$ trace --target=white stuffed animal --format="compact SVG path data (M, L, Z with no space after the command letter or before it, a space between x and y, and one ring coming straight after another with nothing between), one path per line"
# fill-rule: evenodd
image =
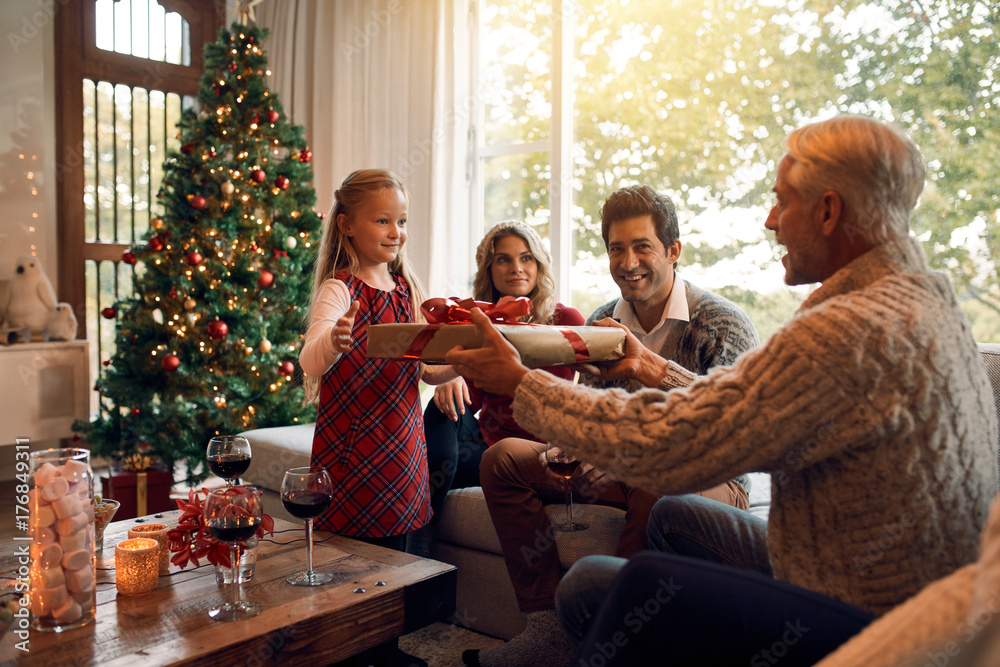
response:
M58 303L55 311L48 323L49 340L56 340L71 341L76 338L77 328L77 319L69 303L63 302Z
M37 257L21 256L16 261L14 274L9 282L8 301L5 311L5 325L15 330L29 329L33 332L44 331L56 309L55 294L50 282L43 272Z

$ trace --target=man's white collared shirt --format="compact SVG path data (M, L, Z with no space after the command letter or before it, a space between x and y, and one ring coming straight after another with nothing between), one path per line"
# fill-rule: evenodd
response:
M631 331L647 349L659 353L665 343L670 328L667 324L667 320L676 320L688 322L690 317L686 293L687 289L686 282L675 274L673 286L664 308L663 314L658 324L650 331L646 332L638 320L631 304L623 299L619 300L613 312L612 316Z

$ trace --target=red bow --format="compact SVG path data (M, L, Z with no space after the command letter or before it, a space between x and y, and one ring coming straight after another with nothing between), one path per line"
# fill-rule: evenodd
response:
M526 297L515 297L503 296L496 305L489 302L477 301L471 298L464 299L448 298L434 298L424 301L421 305L421 310L428 323L414 339L403 355L405 359L418 360L429 342L440 327L455 324L471 324L471 310L475 307L480 308L494 323L519 324L518 318L531 313L533 303Z
M494 323L516 323L519 318L531 313L533 305L530 299L526 297L517 297L503 296L496 305L489 302L479 301L469 298L459 300L455 298L435 298L424 301L420 309L429 324L444 324L471 323L471 308L480 308Z

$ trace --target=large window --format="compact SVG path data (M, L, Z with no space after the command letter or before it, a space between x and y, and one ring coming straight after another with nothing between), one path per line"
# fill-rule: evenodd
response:
M60 154L59 217L60 296L73 305L91 347L91 377L98 377L101 366L114 352L114 320L99 316L120 297L132 295L132 265L122 261L123 253L147 231L159 212L156 196L163 177L163 164L169 148L176 148L176 124L183 108L194 104L202 71L201 52L203 43L213 37L224 16L222 4L192 0L68 0L57 15L57 102L59 118L57 141Z
M600 205L608 195L623 185L648 184L670 195L678 206L684 247L680 269L687 278L743 304L764 335L778 327L805 294L785 287L772 238L763 228L783 136L805 122L843 112L865 113L898 123L912 134L928 160L927 187L911 225L934 265L950 272L980 340L1000 339L1000 297L997 262L1000 258L1000 185L992 167L1000 162L1000 28L995 7L987 1L756 2L741 0L479 0L478 98L484 101L476 130L478 181L482 194L472 215L483 229L508 216L526 220L551 239L562 298L586 313L618 293L610 279L599 224Z

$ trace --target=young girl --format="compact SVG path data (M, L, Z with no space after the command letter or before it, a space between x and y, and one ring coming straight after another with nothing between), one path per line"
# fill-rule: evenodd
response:
M512 398L482 392L459 378L438 387L424 414L431 479L432 504L436 515L449 489L479 486L479 463L485 448L508 436L537 441L535 436L521 429L512 417ZM479 244L476 254L477 270L473 286L475 299L496 303L502 296L529 297L533 305L532 314L522 319L529 322L551 325L580 326L586 321L577 310L556 303L554 282L550 272L550 257L535 229L519 221L503 221L491 228ZM563 379L571 379L574 373L568 366L555 366L543 369ZM478 410L479 418L473 416Z
M371 324L413 322L420 312L413 306L422 302L422 290L404 261L403 248L406 241L407 194L401 182L388 171L358 170L349 175L335 193L336 204L326 224L317 259L308 328L299 360L305 374L306 401L319 400L311 463L325 466L334 482L334 500L329 511L315 521L318 528L402 551L406 534L425 525L431 517L425 440L417 385L424 367L418 363L366 358L367 327Z

